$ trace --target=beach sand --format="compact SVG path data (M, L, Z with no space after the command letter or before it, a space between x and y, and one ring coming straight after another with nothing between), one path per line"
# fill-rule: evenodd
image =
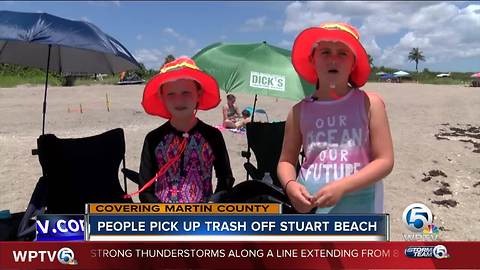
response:
M459 86L429 85L410 83L393 84L387 83L368 83L363 89L380 94L385 101L394 143L395 165L391 174L385 178L385 211L390 214L392 240L403 240L402 234L410 233L402 222L402 212L411 203L420 202L426 204L434 213L434 224L440 227L439 240L480 240L480 233L477 229L480 219L479 203L480 197L480 153L474 152L474 143L480 143L477 131L471 127L480 127L480 89ZM55 133L59 138L92 136L117 127L124 128L126 139L126 163L128 168L138 170L143 139L148 132L162 124L164 120L145 114L140 104L144 85L123 86L107 85L96 86L49 87L47 112L46 133ZM41 133L42 115L43 85L0 89L0 210L9 209L12 213L25 210L36 182L42 173L37 156L31 156L31 150L36 148L36 139ZM238 182L245 181L244 160L239 153L247 148L246 135L223 131L229 154L234 175ZM296 102L292 101L259 96L257 107L267 110L270 120L284 120L290 108ZM221 106L210 111L198 113L199 118L211 125L221 124ZM237 102L240 108L253 105L254 96L238 93ZM465 136L445 135L452 132L451 127L467 130ZM459 203L455 207L432 203L444 200ZM105 103L107 93L111 101L110 112L106 111ZM129 192L135 191L136 186L130 182L128 188ZM226 102L226 94L222 92L222 104ZM443 131L444 135L437 139L436 135ZM453 194L435 195L440 194L451 192ZM79 110L81 103L83 114ZM442 173L446 175L430 176Z

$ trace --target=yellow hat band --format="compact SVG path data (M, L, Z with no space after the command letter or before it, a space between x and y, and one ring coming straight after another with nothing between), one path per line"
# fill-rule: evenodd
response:
M358 35L353 32L352 30L345 26L340 24L324 24L326 25L322 25L321 28L328 29L328 30L332 30L336 29L348 32L349 33L353 36L358 40L360 40L359 39Z
M174 65L165 67L160 70L160 73L164 73L172 70L181 68L186 67L194 69L199 70L199 69L196 65L190 64L186 62L184 62Z

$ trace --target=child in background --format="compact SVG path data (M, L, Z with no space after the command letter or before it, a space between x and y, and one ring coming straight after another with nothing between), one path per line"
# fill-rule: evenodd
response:
M221 196L230 190L234 183L227 150L222 134L219 130L203 122L196 117L196 109L207 110L212 109L220 103L219 89L216 80L208 74L202 72L190 58L182 57L166 64L161 68L160 73L151 79L145 86L142 104L146 113L168 119L163 125L147 134L144 143L141 157L139 186L140 190L131 195L140 194L140 202L181 203L200 203L219 200ZM212 190L212 171L214 167L217 180L216 194Z
M391 172L394 162L392 141L384 101L377 95L359 90L367 81L370 73L370 67L367 55L359 40L359 35L355 27L342 23L327 23L320 26L306 29L298 35L294 43L292 53L292 62L298 74L307 81L316 85L316 90L312 96L307 97L295 105L288 114L282 151L277 171L285 191L296 210L303 213L314 211L318 213L383 213L383 184L381 180ZM301 146L303 147L305 158L298 175L295 170Z
M235 124L235 128L240 129L245 127L247 123L251 122L251 114L249 110L245 109L241 112L242 118L238 120Z

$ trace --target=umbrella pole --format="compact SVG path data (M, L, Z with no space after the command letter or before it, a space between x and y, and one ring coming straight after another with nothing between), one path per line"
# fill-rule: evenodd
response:
M253 104L253 109L251 117L251 121L253 124L255 112L256 108L257 96L257 94L255 94L254 105ZM250 163L250 145L247 137L247 150L248 154L247 158L247 162ZM246 180L249 180L249 175L247 171Z
M46 75L45 86L44 95L43 108L43 112L42 131L42 135L44 135L45 125L46 106L47 91L48 83L48 79L50 60L51 48L51 44L49 44L48 49L48 55L47 62Z
M254 118L256 107L257 98L257 94L255 94L255 96L253 108L251 119L251 122L254 122Z

